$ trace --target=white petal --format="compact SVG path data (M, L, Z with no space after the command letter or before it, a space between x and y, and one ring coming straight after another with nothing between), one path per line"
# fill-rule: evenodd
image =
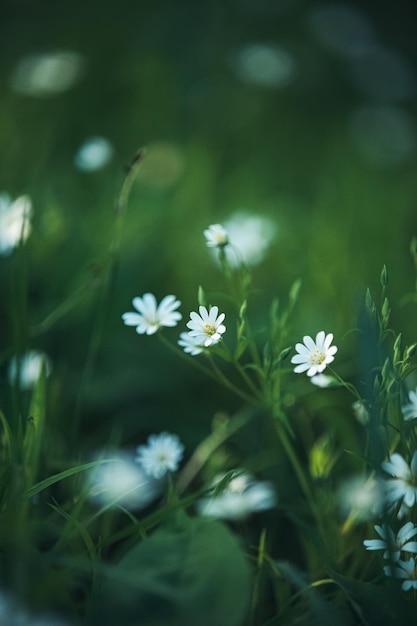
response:
M294 372L296 373L300 373L304 372L309 369L309 364L305 363L303 363L294 368Z
M312 351L316 350L316 346L317 347L313 339L309 336L304 336L303 339L303 341L305 345L309 350L310 351Z
M325 337L325 332L323 331L319 331L316 336L316 345L319 349L323 349L324 345Z
M131 326L135 326L139 324L142 320L142 317L137 313L131 312L127 312L122 315L122 318L125 325Z

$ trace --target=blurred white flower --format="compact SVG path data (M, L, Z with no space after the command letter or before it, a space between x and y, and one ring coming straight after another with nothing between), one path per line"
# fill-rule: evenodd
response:
M297 373L301 373L306 371L308 376L312 377L319 373L323 372L327 365L334 360L334 355L337 351L337 347L330 345L333 339L333 334L325 335L325 331L319 331L314 341L310 336L304 336L303 340L304 344L297 343L295 349L299 354L292 357L291 362L297 365L293 371Z
M356 520L363 521L374 519L381 513L384 503L384 493L382 481L374 479L366 479L361 476L354 476L342 483L338 490L338 499L341 512L346 517L353 514Z
M31 231L31 222L32 204L30 198L26 195L18 197L15 201L12 201L9 195L5 193L0 193L0 255L8 256L20 242L25 242Z
M157 481L149 477L137 463L134 458L126 453L118 452L109 454L102 453L96 459L110 461L100 463L89 472L88 483L89 490L88 495L91 501L100 506L109 506L120 505L130 510L135 510L146 507L159 493L160 489Z
M399 504L401 504L398 514L398 518L402 518L408 509L412 508L417 501L417 451L415 451L409 466L401 455L397 453L392 454L389 458L389 460L382 463L383 470L395 478L385 480L385 497L387 504L393 508Z
M393 576L396 578L404 579L404 582L402 584L402 588L405 592L411 589L417 589L417 564L415 558L411 557L406 561L399 560L394 567L390 565L384 566L384 573L388 576Z
M136 333L151 335L158 331L160 327L174 327L183 316L175 310L180 306L181 302L177 300L174 295L168 295L163 298L158 306L155 296L150 293L146 293L141 297L135 297L132 302L133 305L138 312L128 312L123 314L122 318L125 324L129 326L136 326Z
M355 416L359 423L363 424L361 425L366 425L369 421L369 412L365 405L361 400L357 400L352 404L352 408Z
M381 539L367 540L363 542L367 550L384 550L383 558L398 561L402 552L417 553L417 541L409 541L417 535L417 528L411 521L402 526L396 535L389 525L385 523L380 526L375 524L374 528Z
M204 350L202 346L198 337L191 336L189 332L182 332L178 341L178 345L182 347L184 351L192 356L200 355Z
M218 314L218 306L212 306L208 312L205 306L199 306L199 315L195 312L191 312L190 315L191 320L187 324L187 326L190 330L189 335L195 338L198 343L206 347L218 343L221 339L221 335L226 331L226 327L222 323L225 317L224 313Z
M110 161L113 155L113 148L110 142L105 138L97 136L98 137L92 137L85 141L79 149L75 156L74 161L76 167L80 170L87 172L96 171L106 166Z
M402 412L405 420L408 421L417 418L417 390L413 391L412 390L408 393L410 402L402 407Z
M213 224L208 227L208 229L204 230L204 235L206 239L206 245L209 247L225 247L228 243L228 233L222 225L218 224Z
M200 514L207 517L235 520L239 520L244 518L251 514L276 507L277 500L276 493L272 483L265 481L258 481L252 476L246 473L243 473L231 479L221 494L211 497L202 499L197 503L197 507ZM223 475L216 478L212 486L215 487L224 479Z
M71 88L77 82L81 75L84 67L84 58L79 54L73 51L57 50L39 54L30 54L23 57L16 66L11 77L11 87L15 92L29 96L36 97L49 97L57 95Z
M324 374L317 374L313 376L312 376L310 380L312 384L321 388L326 388L331 386L336 382L337 382L335 378L331 376L328 376Z
M176 471L183 456L184 448L177 435L173 435L166 432L163 432L157 435L152 435L148 437L147 444L138 447L136 461L142 468L147 475L158 479L163 477L166 473Z
M42 363L44 362L46 375L49 376L52 370L52 365L50 360L45 353L37 351L30 351L19 358L13 357L10 362L8 372L9 383L14 384L19 376L19 385L21 389L26 390L30 389L36 384L41 372Z
M227 260L232 267L237 267L241 265L242 261L248 265L253 266L259 264L263 259L268 248L275 236L276 226L274 222L265 216L253 215L243 212L237 212L228 220L224 224L224 228L228 235L230 245L224 248Z

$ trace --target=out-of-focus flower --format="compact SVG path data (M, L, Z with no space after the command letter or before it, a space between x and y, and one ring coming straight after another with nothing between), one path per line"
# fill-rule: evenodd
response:
M366 479L361 476L354 476L342 483L338 490L338 497L341 513L345 516L353 515L355 520L364 521L374 519L380 515L384 505L384 496L383 481L374 479Z
M408 393L410 402L402 407L402 412L405 420L409 421L410 420L417 418L417 390L412 390Z
M402 584L402 588L405 592L411 589L417 589L417 566L415 558L411 556L407 561L399 560L394 567L390 565L384 566L384 573L388 576L392 576L396 578L404 579Z
M239 267L243 262L250 267L259 264L263 259L267 250L275 236L276 228L276 224L270 219L264 216L256 215L252 215L243 211L239 211L232 215L224 224L224 228L228 235L228 240L231 245L226 246L224 250L228 263L233 267Z
M191 336L189 332L182 332L178 341L178 345L182 347L184 351L192 356L196 356L202 353L204 350L198 338L198 337Z
M253 513L264 511L275 507L277 502L276 492L271 482L265 481L258 481L252 476L246 473L242 473L234 478L232 478L223 491L218 495L200 500L197 505L199 513L204 516L209 517L233 520L237 520L242 519ZM224 479L224 475L216 478L213 485L214 488Z
M106 139L102 137L91 137L83 143L76 154L74 160L75 166L80 170L87 172L96 171L106 166L110 161L113 155L113 148L110 142Z
M20 388L26 390L31 389L36 383L41 373L42 363L45 363L45 372L48 377L52 370L52 365L50 359L44 353L37 351L29 351L20 358L13 357L10 362L8 372L9 383L14 384L18 378Z
M38 97L49 97L57 95L68 90L77 82L81 75L84 67L84 58L79 54L73 51L57 50L52 51L40 54L31 54L27 55L20 60L13 72L11 79L11 83L12 89L16 92L27 96Z
M98 458L99 462L89 473L88 482L89 490L88 495L91 501L101 506L111 506L120 505L130 510L135 510L146 507L159 493L158 482L146 475L144 471L128 453L114 452L107 455L102 452Z
M221 339L221 335L227 330L223 323L225 316L224 312L218 315L218 306L212 306L208 312L205 306L199 306L199 315L195 312L190 312L190 320L187 324L187 326L190 330L189 335L195 338L198 343L206 347L218 343Z
M325 388L330 387L338 383L337 382L337 381L334 377L323 374L317 374L311 377L311 383L321 388Z
M383 470L395 478L385 480L385 497L387 504L394 507L401 504L398 514L398 518L402 518L408 509L414 506L417 501L417 451L415 451L412 458L410 466L399 453L395 453L390 456L388 461L382 463Z
M206 239L206 245L209 247L223 247L227 245L229 241L227 232L223 226L219 224L213 224L208 227L208 229L204 230L204 235Z
M352 404L352 408L355 416L359 423L363 424L361 425L366 425L369 421L369 412L365 405L363 401L359 400L357 400Z
M19 243L26 241L31 231L31 224L32 204L30 198L26 195L18 197L15 201L12 201L9 195L5 193L0 193L0 255L6 256L10 254Z
M374 528L381 539L367 540L363 542L367 550L384 550L383 558L395 561L399 561L402 552L417 553L417 541L409 541L417 535L417 528L412 522L408 522L400 529L396 535L389 525L385 523L381 526L375 524Z
M291 362L297 365L293 371L297 373L301 373L306 371L308 376L312 377L322 372L326 367L330 363L334 360L334 355L337 351L337 347L330 345L333 339L333 334L326 335L324 331L319 331L314 341L310 336L304 336L303 340L304 344L297 343L295 348L298 354L292 357Z
M177 470L184 453L184 447L177 435L170 434L165 431L157 435L152 435L148 437L147 444L138 447L136 461L142 468L146 475L159 479L163 477L168 472L173 472Z
M162 326L167 327L174 327L183 316L176 310L181 304L174 295L168 295L163 298L158 306L155 296L150 293L146 293L141 297L135 297L132 302L133 306L139 312L128 312L123 314L122 318L125 324L129 326L136 326L136 333L151 335L157 332Z

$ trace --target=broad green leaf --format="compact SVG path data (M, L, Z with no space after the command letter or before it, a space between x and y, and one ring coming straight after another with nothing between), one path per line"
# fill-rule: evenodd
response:
M250 578L248 565L237 540L222 523L204 518L188 518L181 511L170 523L158 529L149 539L145 539L128 552L112 570L105 575L100 592L94 597L91 615L93 625L130 626L158 626L164 624L171 626L240 626L247 610L250 588Z
M363 625L368 626L415 626L417 623L417 608L416 603L407 599L405 595L396 589L384 587L362 582L342 575L330 569L329 574L334 581L344 592L350 601L354 609L360 618Z

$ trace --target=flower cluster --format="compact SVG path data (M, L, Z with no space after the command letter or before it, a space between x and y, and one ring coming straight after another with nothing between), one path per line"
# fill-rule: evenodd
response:
M403 590L417 589L417 564L415 555L417 554L417 526L409 520L396 532L386 523L373 526L380 539L370 539L363 542L367 550L384 550L383 557L391 562L384 567L384 573L388 576L403 579L402 586ZM417 501L417 451L415 451L409 465L399 453L390 454L389 460L382 462L382 469L392 477L384 481L384 501L390 512L398 510L397 515L399 520L413 508Z

